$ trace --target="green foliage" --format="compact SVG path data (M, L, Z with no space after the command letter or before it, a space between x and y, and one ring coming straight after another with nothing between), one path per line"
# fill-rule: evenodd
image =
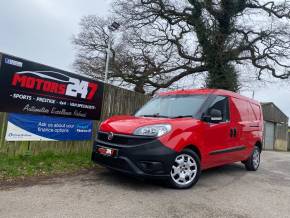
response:
M83 168L89 168L93 166L90 157L91 153L85 153L63 154L58 154L51 152L47 152L37 155L32 155L28 153L24 155L20 155L15 157L9 157L6 155L0 155L0 180L12 179L22 177L49 175L56 174L72 172L76 171Z
M239 89L238 75L234 67L228 64L226 65L221 67L217 67L210 70L209 71L208 76L206 80L206 87L211 88L222 89L229 90L235 92L237 92Z

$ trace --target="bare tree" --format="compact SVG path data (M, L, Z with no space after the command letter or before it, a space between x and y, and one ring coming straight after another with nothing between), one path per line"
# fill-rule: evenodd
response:
M237 70L249 65L260 79L269 74L276 78L285 79L289 77L290 65L289 61L290 55L290 4L288 0L278 1L234 0L117 0L114 4L114 18L123 24L122 33L114 42L110 78L119 80L135 86L135 90L143 93L148 90L154 92L159 89L168 87L187 76L207 72L206 86L212 88L221 88L236 91L240 88L238 75L244 73ZM108 36L105 27L109 22L92 16L83 19L81 32L74 42L80 50L76 65L83 69L90 65L90 72L100 75L104 68L105 50L107 44Z
M190 75L189 70L193 70L196 72L205 72L204 66L200 64L198 68L193 67L192 61L183 59L179 57L178 53L173 46L156 46L149 43L144 43L140 41L140 35L132 29L127 29L124 24L123 28L112 40L109 77L111 82L122 86L133 87L135 91L142 93L147 92L153 94L158 90L162 88L166 88L185 76ZM82 19L81 24L81 31L79 35L75 37L73 42L76 46L78 50L78 55L75 61L74 65L78 70L95 78L99 79L103 79L104 75L104 70L107 52L106 51L109 38L109 34L107 28L110 24L112 19L105 19L94 16L87 16Z

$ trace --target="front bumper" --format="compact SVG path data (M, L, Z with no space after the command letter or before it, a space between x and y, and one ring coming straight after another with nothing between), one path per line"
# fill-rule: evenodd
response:
M99 164L112 169L125 173L137 176L146 177L167 178L170 174L171 166L176 156L176 152L170 149L165 146L157 139L148 142L143 144L133 145L118 145L113 143L105 142L100 140L96 140L93 147L92 157L92 161ZM116 149L118 150L118 155L114 157L105 156L98 153L97 150L99 146Z

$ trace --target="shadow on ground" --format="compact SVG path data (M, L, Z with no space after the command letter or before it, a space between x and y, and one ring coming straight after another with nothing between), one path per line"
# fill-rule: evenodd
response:
M94 167L96 168L82 170L78 172L67 174L58 175L41 177L33 177L20 179L13 181L0 181L0 190L7 190L16 188L21 187L25 187L37 185L61 185L70 182L74 183L79 181L85 186L94 186L100 184L108 186L118 186L124 189L137 190L147 190L169 188L165 180L147 179L143 179L130 176L113 171L107 169L99 166ZM238 180L246 174L243 164L232 164L211 169L203 171L200 180L197 185L203 187L211 186L207 184L214 180L221 179L226 175L233 177L233 179L227 184L223 184L223 186L229 185L236 180Z
M155 188L169 188L165 180L147 179L143 179L130 176L113 171L104 168L95 175L92 175L88 177L81 178L82 182L89 186L98 184L99 183L105 184L108 186L119 186L123 188L137 190L143 189L142 190ZM208 182L215 180L218 178L223 179L224 174L234 178L229 181L229 184L223 184L223 186L229 185L244 176L247 172L242 164L233 164L231 165L227 165L210 169L202 172L200 180L198 185L206 187Z

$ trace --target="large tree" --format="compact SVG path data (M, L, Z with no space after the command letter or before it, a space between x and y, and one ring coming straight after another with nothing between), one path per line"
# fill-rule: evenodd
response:
M113 18L122 24L122 29L113 40L111 64L109 77L113 80L134 85L136 91L141 92L149 91L153 93L159 89L166 88L188 76L203 73L207 75L205 86L212 88L221 88L235 91L239 90L239 74L243 74L248 67L260 79L267 75L286 80L290 74L290 4L288 0L278 1L234 0L117 0L113 5L114 11L111 19L103 19L93 16L85 17L81 23L82 31L74 40L80 52L75 64L79 69L99 76L103 74L106 55L106 49L108 42L108 32L106 27Z

